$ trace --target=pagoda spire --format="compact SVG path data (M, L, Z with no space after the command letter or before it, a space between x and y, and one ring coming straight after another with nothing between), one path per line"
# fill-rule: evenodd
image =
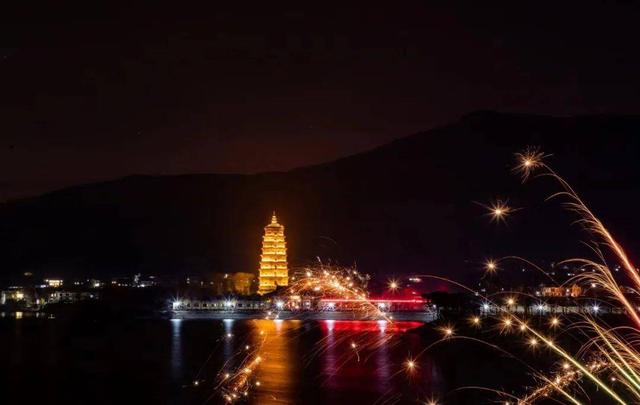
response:
M288 286L288 273L287 252L284 231L284 226L278 223L275 210L272 215L271 223L267 224L264 228L264 234L262 244L262 253L260 257L259 272L259 294L265 294L273 291L279 286Z

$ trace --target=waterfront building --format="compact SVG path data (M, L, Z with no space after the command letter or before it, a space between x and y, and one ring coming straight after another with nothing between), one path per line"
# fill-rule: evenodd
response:
M225 273L223 274L217 273L212 276L209 284L213 293L217 295L225 295L229 294L238 295L248 295L255 294L257 287L257 278L255 273L241 272L236 272L234 273Z
M49 294L48 301L47 303L75 303L81 301L98 299L97 293L84 291L74 291L58 290Z
M19 287L12 287L10 290L0 291L0 305L5 305L9 301L19 302L24 301L29 296L25 292L25 290Z
M16 305L21 308L26 309L35 307L44 303L44 300L40 299L37 290L33 288L27 288L16 286L11 286L8 290L0 291L0 305Z
M583 295L583 289L576 284L574 284L569 287L561 286L546 286L542 288L542 297L579 297Z
M264 228L264 232L261 257L259 269L259 294L265 294L276 290L277 287L284 286L288 286L288 269L286 244L284 232L284 226L278 223L275 211L272 216L271 223Z
M45 283L49 286L47 287L56 288L62 287L63 283L63 280L61 279L44 279Z
M207 298L186 298L178 299L172 302L172 310L177 311L192 311L196 310L211 311L220 311L235 312L248 311L263 310L268 307L268 303L259 299L255 298L219 297L211 297Z

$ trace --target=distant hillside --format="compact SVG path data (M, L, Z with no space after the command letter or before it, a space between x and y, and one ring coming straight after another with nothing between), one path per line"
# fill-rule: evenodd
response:
M321 165L286 172L246 175L133 176L117 180L74 187L0 206L0 270L6 275L27 271L42 275L227 272L232 271L256 271L261 233L274 209L285 226L292 264L301 264L319 257L357 265L364 271L383 274L416 272L463 276L475 272L486 255L519 254L552 260L584 249L575 240L576 232L565 232L572 217L562 212L556 204L542 201L552 189L548 180L537 179L524 186L510 171L514 153L529 145L538 145L553 155L548 161L577 186L626 244L640 241L640 217L634 210L640 194L640 117L594 116L563 118L482 112L471 114L450 125L410 136L365 153ZM475 201L486 202L496 196L509 197L514 205L522 208L507 225L491 225Z

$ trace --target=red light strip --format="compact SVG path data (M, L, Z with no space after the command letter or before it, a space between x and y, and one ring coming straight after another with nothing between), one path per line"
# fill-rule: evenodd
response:
M422 299L392 299L388 300L380 299L370 299L366 302L377 303L425 303L426 301ZM364 300L356 299L322 299L319 301L328 303L332 302L336 303L353 302L364 302Z

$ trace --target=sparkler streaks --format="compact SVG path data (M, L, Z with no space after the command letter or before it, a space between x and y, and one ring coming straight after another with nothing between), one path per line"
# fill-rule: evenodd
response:
M549 318L547 328L551 331L562 328L576 332L578 336L583 338L581 348L575 353L571 353L554 340L552 336L538 327L534 327L518 316L514 308L517 302L513 292L505 292L498 295L506 295L502 306L489 297L485 297L461 284L444 279L475 294L483 300L483 311L488 316L490 307L497 310L498 328L502 334L509 334L516 330L525 335L525 343L532 351L544 346L563 360L562 369L549 377L537 372L531 374L542 384L519 399L512 395L493 390L508 399L507 403L514 399L519 404L530 404L558 393L564 399L576 404L581 404L580 396L585 394L586 384L588 380L617 403L623 404L640 401L640 354L638 350L640 339L640 318L637 307L630 301L629 294L637 298L640 288L640 275L633 265L622 247L603 224L584 203L572 187L544 162L545 154L536 148L530 148L516 155L518 162L514 170L522 176L523 182L533 175L552 177L562 187L562 191L548 198L566 198L565 207L578 215L578 222L597 239L593 243L597 260L578 258L566 261L580 264L592 270L578 273L569 281L586 285L599 286L607 293L612 302L624 308L633 326L609 327L596 317L598 305L593 305L591 313L576 314L577 319L567 318L567 326L557 315ZM624 288L616 278L605 260L605 255L599 246L604 246L621 264L632 283L631 288ZM506 205L485 206L492 214L492 220L501 220L505 213ZM498 260L485 261L485 275L496 273ZM513 256L509 257L521 260L548 275L539 267L526 260ZM478 316L470 318L473 325L481 324Z
M524 183L534 172L539 176L547 176L556 180L563 190L548 198L567 198L564 206L578 215L577 223L581 224L595 237L594 248L599 261L577 258L568 261L579 263L593 270L578 274L570 281L591 285L599 285L606 291L612 300L623 307L634 326L620 328L609 328L596 318L587 314L580 314L582 321L571 321L567 329L577 330L586 340L579 351L574 356L562 348L545 334L523 322L514 312L504 311L501 330L507 333L514 323L519 324L521 329L529 335L528 343L531 348L536 347L543 343L550 349L565 360L561 371L551 378L543 377L541 386L520 399L518 403L527 404L557 392L573 403L580 403L575 393L568 390L573 385L578 385L586 379L594 383L614 401L623 404L627 403L629 398L640 399L640 356L637 350L639 339L640 316L606 262L605 256L598 246L605 246L622 265L633 284L631 290L636 297L640 288L640 275L630 261L622 247L603 224L586 205L571 186L544 162L545 154L536 148L531 148L516 154L517 164L513 171L521 174ZM559 328L563 323L556 315L549 320L550 329ZM607 382L601 376L604 372L610 374ZM509 297L506 302L511 307L513 298Z

